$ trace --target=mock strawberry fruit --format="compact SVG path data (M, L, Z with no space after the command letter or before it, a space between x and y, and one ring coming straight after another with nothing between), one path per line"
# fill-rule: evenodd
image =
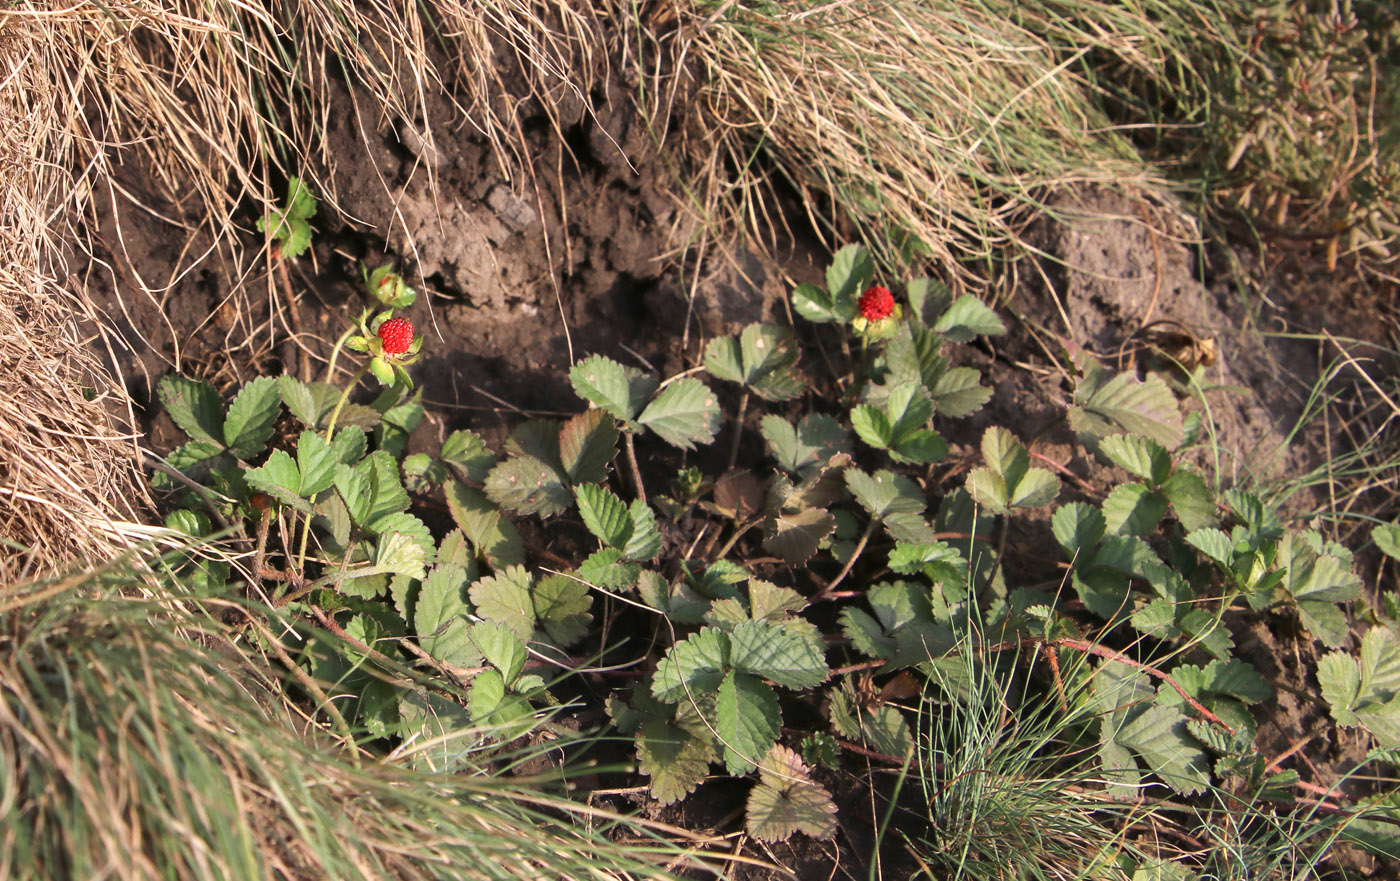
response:
M400 355L408 351L413 341L414 335L413 325L409 319L401 317L385 320L378 329L378 336L382 345L382 351L389 355Z
M860 297L857 304L861 316L871 322L880 321L890 316L895 311L895 301L890 291L883 286L875 285L866 290Z

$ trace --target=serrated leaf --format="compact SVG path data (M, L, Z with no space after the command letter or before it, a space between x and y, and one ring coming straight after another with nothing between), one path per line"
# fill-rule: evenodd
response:
M533 578L522 566L516 565L507 568L497 575L481 579L469 587L469 595L478 615L486 620L493 621L506 627L522 640L529 640L534 630L534 610L531 592L534 583Z
M660 552L662 545L662 537L656 523L655 514L650 507L639 499L634 499L627 509L632 525L632 533L622 550L627 560L644 561L652 559Z
M1193 531L1186 535L1185 540L1189 544L1217 563L1228 567L1234 558L1234 544L1229 535L1218 529L1209 527L1205 527Z
M565 648L572 646L586 634L591 620L591 599L586 585L575 579L562 575L553 575L539 582L532 592L534 612L539 624L555 644Z
M490 503L483 493L455 479L448 484L446 498L454 521L481 555L496 569L524 563L524 549L518 533L513 525L502 516L498 507Z
M479 436L468 430L459 430L454 432L444 441L438 459L456 468L458 473L467 480L479 484L483 483L497 460Z
M336 461L349 465L355 465L363 458L367 444L365 433L361 428L352 426L338 429L330 445Z
M338 463L330 446L317 434L309 430L302 432L297 441L297 463L301 478L299 492L303 497L310 498L332 485Z
M615 454L618 432L615 419L603 410L589 410L569 419L559 431L558 442L561 463L568 480L574 484L602 481L606 478L608 467Z
M795 474L810 466L828 461L838 454L850 452L851 446L849 434L836 418L820 414L807 414L795 426L778 416L770 414L761 419L760 429L769 449L781 468Z
M1103 537L1107 528L1103 513L1091 505L1081 502L1074 502L1059 507L1051 517L1052 530L1057 541L1072 559L1078 554L1084 555L1091 551Z
M223 446L224 428L223 408L217 391L209 384L172 374L162 378L158 386L158 394L167 413L178 426L194 440Z
M604 548L587 557L580 566L578 572L580 578L589 583L604 588L616 590L628 588L637 582L641 572L641 566L637 562L626 560L622 551L615 548Z
M1339 724L1348 726L1363 725L1374 735L1378 744L1385 748L1400 747L1400 638L1387 628L1375 627L1363 637L1360 651L1355 659L1341 652L1332 652L1319 660L1317 674L1323 697L1327 700L1333 717Z
M953 302L933 326L933 330L956 342L966 342L979 335L1000 335L1006 332L1004 324L994 311L972 295L963 295Z
M1127 372L1103 381L1103 368L1095 368L1099 373L1086 375L1076 391L1075 402L1068 415L1071 428L1081 435L1096 440L1122 433L1146 437L1169 449L1174 449L1181 443L1182 421L1178 405L1170 388L1157 374L1150 374L1143 382Z
M1149 438L1132 435L1115 435L1103 439L1099 445L1099 451L1113 463L1154 488L1164 482L1171 473L1172 465L1170 453L1159 444Z
M777 623L766 620L750 620L737 625L730 634L730 648L729 663L733 668L770 680L781 686L794 689L812 688L826 680L829 672L825 662L825 646L819 636L806 637Z
M1145 484L1129 483L1116 486L1103 501L1103 514L1107 530L1111 533L1144 536L1153 532L1166 511L1167 500L1161 493L1150 490Z
M241 459L253 458L263 451L273 431L273 424L281 412L281 393L276 380L270 377L259 377L244 385L231 403L223 427L223 439L227 447Z
M409 507L410 500L400 480L397 462L390 454L382 450L378 450L366 457L355 467L356 471L366 478L370 486L372 502L366 520L371 522L384 515L403 511Z
M523 637L513 628L497 621L488 619L476 622L470 627L470 639L487 663L499 670L506 686L514 682L523 670L528 654Z
M576 364L570 371L571 382L577 394L587 402L610 413L618 419L629 424L634 420L645 402L656 388L655 380L633 369L627 368L613 360L596 354Z
M1060 489L1060 480L1046 469L1038 468L1030 468L1011 492L1010 507L1019 508L1033 508L1047 505L1055 499Z
M840 320L836 310L835 303L828 290L819 285L808 283L797 285L791 295L792 306L797 313L809 321L816 323L826 323Z
M1213 493L1201 475L1194 471L1178 468L1162 483L1161 490L1166 496L1183 529L1188 532L1215 525L1218 521Z
M448 473L445 463L427 454L419 453L409 455L404 458L402 465L404 483L407 490L412 493L428 493L447 479Z
M641 724L637 736L637 750L640 772L652 778L651 789L653 797L663 804L669 804L687 796L706 775L712 756L711 735L701 726L700 733L662 718L649 718Z
M705 366L708 372L720 379L745 385L760 397L772 401L787 400L801 393L803 384L802 376L790 366L797 360L797 348L791 333L777 326L755 323L747 326L738 338L728 337L712 340L706 349Z
M279 390L282 400L294 417L307 428L314 430L320 428L319 420L322 413L316 397L306 383L289 374L283 374L277 378Z
M479 663L481 656L470 636L470 627L467 616L471 611L464 598L467 579L466 570L454 565L439 565L424 579L414 606L413 623L419 646L430 655L447 664L459 667L472 667Z
M856 316L856 296L867 287L875 275L875 264L868 251L860 245L848 245L839 250L833 257L825 275L835 318L842 322L849 322Z
M362 525L370 514L373 498L373 493L368 477L340 461L334 465L333 483L342 499L353 522L358 525Z
M873 406L861 404L852 409L850 416L852 425L858 437L870 446L879 449L886 449L893 441L893 430L889 419L883 411Z
M305 513L311 513L311 505L300 495L301 476L296 464L289 454L281 450L274 450L262 466L244 472L244 479L251 488L266 493L281 502Z
M665 388L650 402L637 419L637 423L644 426L671 445L687 450L694 449L696 444L712 443L720 425L720 410L716 399L710 389L698 380L688 377L672 383Z
M775 744L759 764L760 782L750 793L746 809L746 827L751 835L763 841L777 842L786 840L799 831L814 838L829 838L834 836L836 807L827 791L810 780L810 772L793 751Z
M723 679L718 690L715 721L717 733L724 749L724 758L728 772L735 776L747 773L755 768L758 761L774 743L781 727L781 715L777 697L771 688L754 677L731 671Z
M383 572L419 579L423 577L426 566L432 562L434 543L426 527L413 516L405 514L394 514L377 521L376 528L378 535L375 545L374 566Z
M992 390L980 385L981 375L978 370L968 367L955 367L944 372L932 386L926 386L937 412L952 418L962 418L980 409L992 396Z
M677 703L688 700L697 700L717 690L727 669L730 645L728 635L716 629L707 627L673 646L658 663L652 686L652 693L658 700L668 703Z
M790 565L795 566L800 565L810 558L835 528L836 521L833 515L821 508L808 508L791 513L778 512L764 521L765 536L762 545L765 549L777 555Z
M1374 526L1371 533L1371 539L1381 551L1393 559L1400 560L1400 524L1395 523L1383 524Z
M910 282L907 288L907 295L914 316L925 325L933 323L952 303L953 295L945 283L933 279L921 278Z
M877 471L874 475L868 475L856 468L847 468L844 472L844 479L855 500L873 517L886 518L893 514L918 514L924 510L925 502L922 492L912 481L886 470Z
M1156 705L1147 708L1119 729L1115 738L1116 742L1141 756L1151 770L1176 791L1188 795L1203 792L1210 786L1209 762L1198 742L1190 736L1186 717L1175 707Z
M1238 659L1232 659L1228 661L1213 661L1204 668L1204 688L1213 693L1227 695L1249 705L1269 700L1274 696L1274 689L1250 663Z
M606 488L596 484L587 484L575 487L574 492L584 524L603 545L621 550L632 536L633 523L627 506L614 494Z
M574 499L561 475L545 462L532 456L513 456L494 467L488 475L485 485L486 496L494 503L522 515L537 513L545 517L566 511Z
M881 624L867 613L858 608L848 607L841 610L840 618L843 633L856 649L869 657L889 660L893 658L897 649L897 642L886 635Z
M473 680L470 688L468 701L469 709L473 721L480 724L486 723L491 714L499 708L504 700L507 692L504 677L497 669L488 669L478 674Z

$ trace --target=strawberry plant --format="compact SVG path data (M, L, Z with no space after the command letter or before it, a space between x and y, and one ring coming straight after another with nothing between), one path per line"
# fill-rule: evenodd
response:
M963 786L950 755L994 756L1014 740L1019 769L1074 765L1104 798L1183 799L1209 815L1211 793L1224 790L1288 803L1299 779L1258 755L1255 712L1275 689L1236 648L1242 614L1270 615L1334 650L1347 644L1361 591L1350 551L1285 521L1245 488L1223 489L1188 461L1196 429L1162 377L1111 372L1087 353L1066 345L1071 372L1061 430L1107 485L1065 485L1024 426L991 426L972 439L959 423L993 397L977 368L957 363L967 342L1006 331L995 310L930 280L911 281L898 302L860 247L836 253L824 284L794 289L793 309L809 322L793 329L758 323L707 344L695 370L664 379L594 354L569 370L579 412L518 423L497 452L468 428L452 432L434 452L404 456L405 440L424 414L408 372L422 345L405 317L363 315L338 341L325 382L262 378L245 385L226 407L212 386L173 376L160 384L165 409L189 437L156 483L185 505L169 523L197 535L227 523L254 560L246 582L306 621L307 649L298 661L363 735L439 769L520 736L558 703L544 674L563 667L609 682L601 713L626 737L652 797L665 805L691 796L712 774L749 778L746 829L759 840L834 834L833 803L822 776L851 754L918 772L935 791ZM1391 602L1362 637L1360 658L1335 650L1314 671L1333 719L1397 746L1400 603ZM565 559L522 539L520 518L574 524L583 541ZM801 370L804 337L835 334L829 378ZM644 487L665 461L684 455L684 467L653 505ZM1014 709L1047 732L1029 746L1001 729ZM200 590L225 590L234 572L191 561ZM756 426L767 460L736 469L741 437ZM1054 544L1029 555L1007 536L1031 522ZM341 348L366 356L346 387L331 385ZM977 722L921 738L918 720L941 714ZM948 468L951 436L972 440L976 451ZM1394 556L1398 532L1391 525L1376 530L1376 545ZM960 816L953 801L929 799L940 823ZM383 383L377 396L351 400L367 374ZM626 659L592 668L570 652ZM703 449L728 429L728 456ZM726 428L720 393L738 396ZM1050 581L1021 574L1049 564ZM1124 852L1119 864L1151 865ZM317 640L327 630L350 640Z

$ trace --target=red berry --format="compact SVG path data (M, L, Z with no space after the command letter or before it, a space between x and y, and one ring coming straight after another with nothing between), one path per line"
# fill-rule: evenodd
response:
M397 317L382 322L378 330L378 335L382 345L382 349L385 354L394 355L404 354L409 348L414 338L414 331L412 323L407 318Z
M871 322L883 320L891 315L895 308L895 301L890 291L883 286L875 285L866 290L860 297L858 301L858 308L862 317Z

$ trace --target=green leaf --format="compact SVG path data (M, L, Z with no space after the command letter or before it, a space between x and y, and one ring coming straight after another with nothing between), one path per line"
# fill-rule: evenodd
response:
M587 557L578 569L578 576L590 584L605 588L616 590L624 589L635 584L641 574L641 568L638 563L624 559L623 551L615 548L604 548Z
M1333 717L1339 724L1349 726L1362 725L1374 735L1378 744L1385 748L1400 747L1400 637L1388 628L1375 627L1363 636L1359 655L1355 660L1341 652L1332 652L1319 660L1317 674L1323 697L1327 700Z
M980 409L992 396L992 390L979 384L982 376L978 370L968 367L956 367L948 370L941 375L933 385L927 388L937 412L952 418L962 418Z
M835 303L829 292L818 284L804 283L797 286L792 292L791 299L794 310L804 318L815 323L826 323L840 320Z
M922 492L916 484L906 478L885 470L878 471L873 475L868 475L856 468L846 468L843 474L847 485L858 504L874 517L885 518L893 514L906 513L918 514L924 510L925 502Z
M893 441L893 430L889 419L882 410L870 405L858 405L851 412L851 423L857 434L865 443L878 449L887 449Z
M1176 791L1188 795L1204 792L1211 785L1208 759L1198 742L1190 735L1186 718L1178 708L1159 705L1148 707L1117 731L1116 742L1140 755L1151 770Z
M528 654L524 641L527 637L522 637L511 628L491 620L484 620L472 624L469 636L486 662L500 671L506 685L513 683L523 670Z
M431 656L449 665L460 667L477 666L482 656L470 638L468 616L470 609L464 598L467 576L466 570L454 565L438 565L423 581L414 607L413 624L419 646Z
M223 446L223 408L217 391L209 384L172 374L162 378L158 386L158 395L167 413L178 426L194 440Z
M1081 502L1074 502L1059 507L1052 516L1052 530L1057 541L1072 559L1077 555L1087 556L1103 537L1107 528L1105 518L1102 512L1091 505Z
M931 324L952 304L953 296L947 285L940 281L922 278L910 282L907 288L907 296L914 316L925 325Z
M754 677L730 671L719 685L715 719L716 729L724 749L724 758L728 772L736 776L750 772L774 743L781 728L781 716L777 696L770 687Z
M498 670L490 669L481 672L473 679L468 698L469 708L473 721L479 724L486 724L490 716L500 707L506 696L507 691L504 677Z
M652 716L641 723L637 733L637 752L640 772L652 778L651 789L653 797L663 804L669 804L688 795L705 776L714 753L713 738L697 714L682 709L673 723L669 718Z
M656 387L656 380L601 355L595 355L576 364L570 371L571 382L577 394L586 401L608 412L625 423L631 424Z
M270 377L259 377L246 384L230 404L223 430L224 441L230 450L241 459L250 459L261 453L272 433L274 424L281 411L281 393L276 380Z
M827 285L831 300L834 317L840 322L849 322L856 316L856 297L870 284L875 274L875 264L869 253L859 245L849 245L839 250L833 257L826 274Z
M615 454L618 432L615 419L603 410L591 409L569 419L558 433L558 444L561 463L568 480L574 484L602 481L606 477L608 466Z
M730 645L728 636L720 630L707 627L673 646L657 665L652 685L652 692L656 699L668 703L679 703L685 701L696 701L718 689L727 668Z
M1279 547L1279 559L1284 561L1284 576L1280 587L1295 600L1301 620L1310 632L1330 648L1337 648L1345 642L1350 633L1346 618L1337 604L1361 598L1362 582L1340 558L1331 553L1319 554L1309 543L1303 534L1288 534Z
M448 473L445 463L427 454L419 453L406 456L402 464L403 478L406 489L412 493L428 493L446 480Z
M1185 536L1186 542L1200 551L1212 560L1227 567L1234 561L1234 544L1229 535L1216 528L1205 527L1193 531Z
M586 635L592 618L590 614L591 600L587 586L576 579L563 575L552 575L539 582L532 591L533 606L536 619L554 644L566 648L572 646Z
M406 510L410 504L410 500L400 480L397 462L390 454L382 450L378 450L366 457L355 467L356 471L366 478L370 486L372 502L366 520L372 522L382 516Z
M988 466L972 470L965 486L975 500L992 513L1003 514L1016 507L1028 508L1041 506L1053 501L1059 490L1059 480L1046 469L1029 467L1030 457L1025 447L1006 429L995 426L984 432L981 451Z
M701 622L711 603L710 598L702 596L683 579L672 584L659 574L645 569L639 575L637 584L640 597L647 606L665 614L670 621L679 624L696 624Z
M485 485L486 496L494 503L523 515L538 513L545 517L567 510L574 498L564 482L564 477L549 464L533 456L520 455L512 457L496 465L488 475Z
M1124 432L1145 437L1169 449L1173 449L1180 443L1182 435L1182 420L1175 396L1165 382L1157 374L1149 374L1145 381L1139 381L1132 374L1124 373L1108 378L1108 373L1096 365L1089 365L1076 391L1075 402L1068 415L1070 425L1078 434L1091 440L1098 440Z
M522 566L516 565L507 568L497 575L481 579L469 587L469 595L480 617L504 626L522 640L528 640L534 632L534 608L531 593L534 583L533 578Z
M338 463L330 446L317 433L307 430L302 432L297 441L297 462L301 477L299 492L303 497L310 498L331 486L334 480Z
M770 453L784 470L795 474L813 465L827 462L839 454L851 452L851 440L849 434L836 418L820 414L810 414L802 418L795 426L778 416L770 414L764 416L760 424L760 431L768 445Z
M454 521L477 550L493 568L524 564L524 549L518 533L513 525L502 516L498 507L490 503L483 493L455 479L448 484L446 498Z
M1218 521L1214 495L1201 475L1195 471L1178 468L1162 483L1161 490L1166 496L1183 529L1188 532L1216 525Z
M993 310L972 295L963 295L956 300L942 315L933 326L933 330L956 342L966 342L979 335L1000 335L1006 332L1005 326Z
M308 385L290 374L284 374L276 378L282 400L294 417L307 428L315 430L321 427L320 418L323 413L316 396Z
M374 562L375 567L384 572L422 579L426 565L432 562L435 550L435 544L426 526L416 518L407 514L398 513L386 516L366 527L377 533Z
M781 557L788 565L799 566L811 557L835 528L836 522L835 517L823 508L806 508L792 513L780 512L772 515L764 521L765 536L762 545L768 551Z
M760 782L750 791L746 808L746 827L750 835L764 842L782 842L798 831L819 840L832 838L836 830L836 807L828 791L810 780L809 771L793 751L775 744L759 764Z
M825 660L825 646L819 635L804 636L777 623L766 620L749 620L737 625L730 634L730 650L729 663L734 669L768 679L781 686L799 690L812 688L824 682L829 675Z
M661 551L662 537L656 523L655 514L650 507L639 499L634 499L628 509L628 514L632 524L632 533L622 550L627 559L640 561L652 559Z
M479 436L468 430L453 431L443 443L439 456L440 460L455 467L458 473L467 480L479 484L484 483L491 469L496 463L496 459Z
M311 505L300 495L301 476L296 464L290 455L281 450L274 450L269 456L264 465L244 472L244 479L251 488L265 493L283 503L305 513L311 513Z
M760 397L772 401L788 400L802 392L803 378L792 366L797 358L797 346L790 332L777 326L755 323L747 326L738 338L726 337L713 340L706 348L705 367L714 377L744 385Z
M364 431L358 427L346 427L338 429L331 443L331 449L337 461L349 465L355 465L363 458L366 447L366 439Z
M707 444L713 441L720 425L720 413L718 403L710 389L700 381L687 377L671 383L654 398L637 419L638 423L649 429L666 442L685 450L692 450L696 444Z
M574 492L584 524L605 547L622 549L632 535L633 525L627 506L614 494L606 488L596 484L576 486Z
M1376 525L1371 532L1371 539L1382 552L1394 559L1400 560L1400 524L1394 523Z
M1112 533L1145 536L1153 532L1166 511L1167 501L1163 494L1149 489L1145 484L1129 483L1116 486L1103 501L1103 514L1107 530Z
M333 484L345 505L349 516L355 525L363 525L370 511L372 500L372 492L368 479L363 475L344 463L337 462L334 467L333 476Z
M1164 482L1171 473L1172 464L1169 452L1159 444L1149 438L1121 434L1104 438L1099 445L1099 451L1114 464L1126 470L1136 477L1146 482L1151 488L1155 488Z

